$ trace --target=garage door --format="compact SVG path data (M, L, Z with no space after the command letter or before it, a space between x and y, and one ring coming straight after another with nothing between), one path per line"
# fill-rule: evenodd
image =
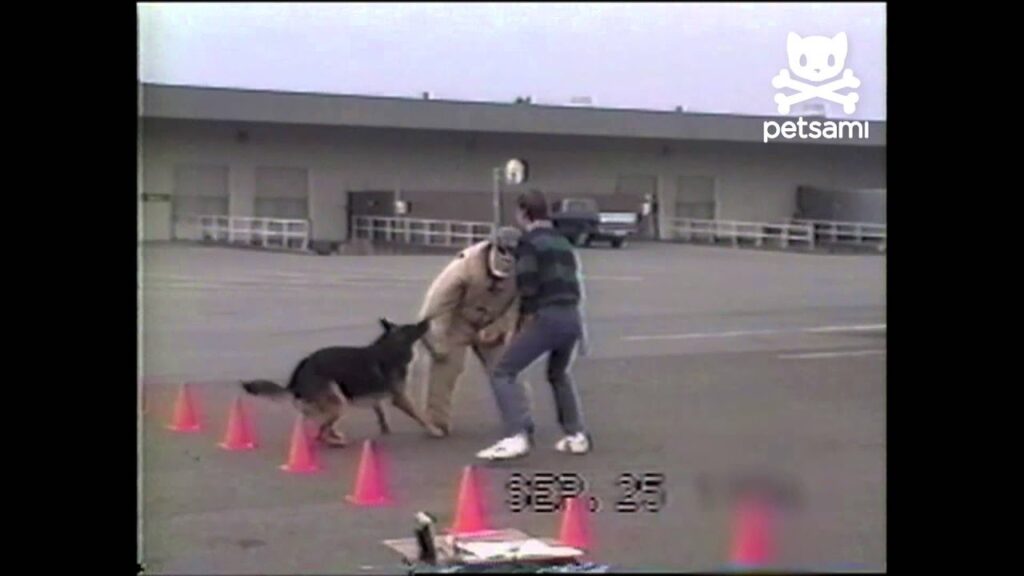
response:
M210 215L228 215L229 207L228 167L213 165L180 165L175 168L174 181L174 194L172 200L172 210L175 223L189 216Z
M290 219L309 219L309 193L308 170L301 168L275 167L257 167L256 172L256 186L254 202L254 215L260 217Z
M675 214L676 218L715 219L716 209L715 178L706 176L678 176L677 181Z

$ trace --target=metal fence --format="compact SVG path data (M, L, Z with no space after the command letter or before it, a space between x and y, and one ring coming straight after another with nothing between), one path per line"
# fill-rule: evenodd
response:
M796 219L794 223L811 226L817 242L845 245L873 245L880 251L886 251L887 233L887 225L870 223L803 219Z
M356 238L380 241L430 246L467 246L486 239L493 233L494 228L493 223L466 221L419 219L401 217L355 216L353 224L353 231Z
M268 248L295 249L305 251L309 248L311 226L309 220L213 215L201 215L180 218L175 225L175 239L238 244Z
M691 242L728 243L736 247L774 245L782 248L799 247L810 249L829 243L846 243L870 246L873 241L881 252L885 250L885 226L874 224L800 220L788 222L764 222L683 218L670 218L671 239ZM484 222L377 216L355 216L353 223L353 237L374 242L389 242L427 246L466 246L487 238L493 233L493 223Z
M773 242L781 247L786 248L795 243L803 245L811 249L816 245L812 226L808 224L756 222L727 220L715 220L684 218L669 218L673 239L687 241L705 241L711 243L726 241L737 247L746 244L761 247L767 242Z

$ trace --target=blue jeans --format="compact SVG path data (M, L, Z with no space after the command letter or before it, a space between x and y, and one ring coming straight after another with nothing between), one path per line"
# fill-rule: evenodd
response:
M585 432L581 403L574 383L569 374L570 365L574 357L576 346L582 335L582 322L578 309L574 306L549 306L539 310L532 321L511 342L492 372L491 383L502 419L506 437L522 433L532 434L534 426L524 388L516 383L517 375L545 353L550 353L547 365L547 379L552 387L559 423L566 434Z

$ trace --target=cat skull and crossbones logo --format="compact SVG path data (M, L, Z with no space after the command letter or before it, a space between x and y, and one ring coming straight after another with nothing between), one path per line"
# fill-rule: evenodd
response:
M843 111L847 114L853 114L860 96L855 92L841 94L837 91L849 88L859 88L861 81L854 76L852 69L844 69L848 46L846 34L840 33L831 38L820 36L811 36L803 38L794 33L790 33L787 39L787 49L789 66L795 76L811 82L819 82L834 78L842 71L842 75L839 79L820 85L809 84L792 78L788 69L783 69L772 80L772 86L777 89L792 89L798 91L793 94L776 93L775 98L779 114L789 114L792 105L815 98L820 98L843 105Z

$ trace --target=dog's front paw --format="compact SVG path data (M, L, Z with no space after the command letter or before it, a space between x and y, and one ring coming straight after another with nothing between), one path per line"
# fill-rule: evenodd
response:
M327 446L333 448L342 448L347 447L349 443L347 439L344 437L336 435L325 435L320 438L321 442Z
M434 425L430 425L427 427L427 431L430 436L434 438L442 438L447 436L447 432L442 428L438 426Z

